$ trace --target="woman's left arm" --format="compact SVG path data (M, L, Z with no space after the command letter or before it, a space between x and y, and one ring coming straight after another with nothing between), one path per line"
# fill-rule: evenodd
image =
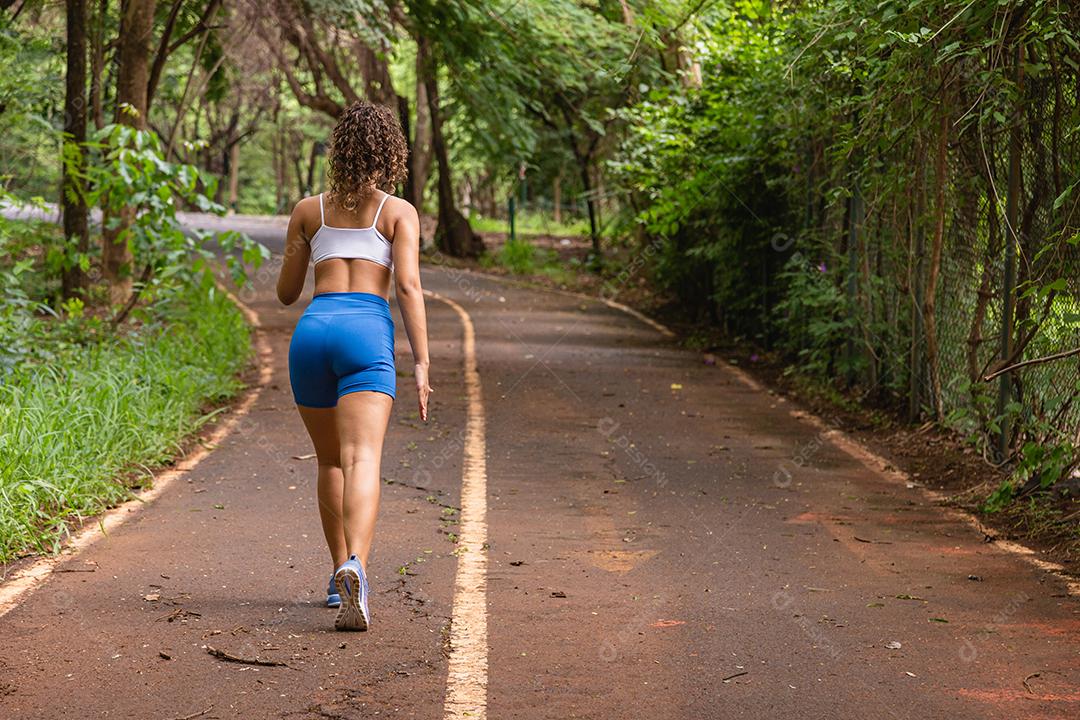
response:
M310 255L310 247L307 235L304 229L304 217L313 198L307 198L297 203L292 214L288 228L282 264L277 284L277 296L283 304L290 305L298 299L303 291Z

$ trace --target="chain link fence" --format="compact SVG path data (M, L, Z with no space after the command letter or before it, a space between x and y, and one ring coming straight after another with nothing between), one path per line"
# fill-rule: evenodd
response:
M844 289L848 318L854 320L843 351L849 382L890 396L895 403L906 404L910 420L934 418L957 430L981 438L988 457L997 461L1034 456L1055 479L1075 465L1075 449L1080 443L1080 355L1069 353L1080 347L1080 196L1071 189L1080 178L1080 77L1075 64L1059 63L1054 71L1023 78L1015 59L1016 112L995 122L962 125L962 108L973 99L957 92L940 133L914 139L907 183L888 185L865 168L852 173L857 187L840 210L820 219L826 237L841 238L832 251L846 260ZM1063 448L1049 468L1045 467L1050 447ZM1030 56L1023 68L1039 62Z

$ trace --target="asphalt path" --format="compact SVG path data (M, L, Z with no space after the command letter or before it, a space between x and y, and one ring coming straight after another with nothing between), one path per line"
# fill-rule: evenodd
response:
M417 717L564 718L804 718L901 719L1074 718L1080 716L1080 608L1065 583L976 532L916 485L891 480L842 449L786 399L756 387L723 360L711 365L638 319L596 300L538 290L446 267L425 267L424 286L441 297L429 299L434 396L430 423L417 420L410 377L402 375L384 457L383 502L372 560L373 626L364 634L336 633L323 600L329 568L319 531L310 445L290 398L286 354L291 329L307 300L285 309L273 299L277 254L238 297L257 314L270 377L249 409L203 460L106 536L67 557L0 619L0 717L219 718ZM245 230L280 253L283 224L232 218L203 223ZM412 367L397 310L399 368ZM470 351L478 384L470 391Z

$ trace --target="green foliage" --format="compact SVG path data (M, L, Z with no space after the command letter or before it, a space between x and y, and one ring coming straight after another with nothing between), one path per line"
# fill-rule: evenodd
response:
M615 118L610 111L636 96L638 85L657 74L654 54L643 51L643 34L650 28L624 25L619 5L614 3L589 4L568 0L538 2L459 0L455 2L413 2L406 3L419 33L431 39L433 54L442 68L443 107L455 174L465 176L501 201L517 189L519 167L526 166L531 189L547 198L553 179L560 178L566 196L583 191L577 153L597 153Z
M704 80L703 86L667 85L651 89L633 109L620 113L628 125L625 139L610 167L622 190L631 196L637 223L647 235L664 239L656 280L675 291L683 305L699 316L711 317L738 332L757 337L762 331L762 309L765 304L762 270L767 263L778 269L785 259L769 246L775 231L789 223L787 199L783 191L791 154L775 135L781 107L776 100L785 94L783 49L776 40L778 29L766 24L755 24L721 7L710 20L708 31L700 30L694 44Z
M1066 472L1076 466L1076 448L1069 442L1052 445L1030 442L1025 444L1021 450L1019 462L1013 477L1005 480L988 496L983 505L983 511L991 513L999 512L1015 501L1021 488L1026 488L1030 485L1033 490L1045 491L1066 476Z
M106 228L122 227L121 215L134 219L124 225L119 240L127 243L137 264L153 267L155 284L174 283L200 284L204 289L212 288L217 260L211 241L225 253L227 267L236 283L246 281L245 266L256 267L269 256L269 250L246 236L233 231L214 233L184 228L177 217L178 206L182 201L203 212L224 215L226 209L210 199L216 187L216 180L190 165L167 162L159 139L155 133L136 129L122 124L104 126L87 144L90 155L85 178L89 190L87 203L101 206L106 214Z
M1045 356L1077 345L1080 302L1076 180L1062 169L1079 163L1077 78L1080 73L1080 16L1070 3L950 0L821 0L809 3L740 1L708 7L686 25L680 50L701 65L701 77L650 87L633 107L619 113L627 128L609 170L628 200L623 226L635 227L643 243L661 243L653 278L675 295L691 317L713 320L732 333L783 351L796 370L827 378L853 378L864 396L904 408L910 392L930 416L972 435L986 448L1007 419L1020 483L1036 476L1051 485L1076 467L1075 368L1038 364L1015 374L1016 407L995 420L993 389L979 377L993 361L1002 320L1002 243L1010 132L1016 127L1021 142L1020 257L1014 337L1027 343L1019 360ZM930 356L921 301L916 296L936 277L935 354ZM941 221L942 262L931 274L929 252ZM944 172L940 184L934 171L937 148L943 148ZM1012 50L1023 47L1019 84ZM854 248L848 247L856 217L861 217ZM865 214L852 214L856 192ZM1013 496L1004 488L992 505ZM822 260L830 272L815 271Z
M203 408L234 393L240 386L236 376L250 358L249 331L239 312L215 285L216 248L227 254L227 265L236 283L245 280L245 266L256 266L268 254L265 248L236 233L214 234L186 231L176 213L181 202L208 212L224 212L204 194L214 188L195 167L165 161L156 135L121 125L107 126L86 145L87 161L84 176L89 204L104 207L107 228L116 228L121 214L130 220L119 236L132 250L136 262L152 271L130 324L110 322L111 310L93 303L103 289L95 285L87 296L55 303L59 269L74 262L94 274L97 253L75 254L54 225L39 221L0 219L0 460L0 562L6 562L27 550L55 551L69 524L129 496L131 487L117 477L165 461L175 453L179 441L211 417ZM12 195L2 195L5 206L20 205Z
M8 12L0 14L0 65L5 69L0 75L0 145L0 188L18 187L24 195L53 195L59 182L59 169L56 159L59 153L59 139L56 133L62 111L64 62L62 36L57 36L48 26L31 23L15 24Z
M159 304L155 316L143 316L144 324L136 334L101 334L92 321L87 328L98 340L85 344L68 342L65 324L39 322L23 314L23 322L35 325L28 337L49 349L35 361L9 366L0 388L0 531L0 562L8 562L29 549L54 553L67 533L67 525L131 496L131 486L123 480L126 473L135 473L135 485L151 481L144 468L169 460L176 452L178 442L214 416L204 411L207 402L218 402L238 391L237 373L246 365L250 353L249 330L237 309L221 293L206 293L194 288L182 288ZM24 327L2 329L5 341L28 330ZM72 305L66 314L66 323L84 323Z
M847 301L830 276L825 263L814 265L798 254L789 260L780 278L787 283L785 297L776 307L785 348L797 358L799 371L825 378L848 371L841 351L846 341L856 329L855 322L848 312Z
M516 274L531 274L535 268L536 262L536 248L524 238L518 238L506 242L500 249L498 253L499 262Z

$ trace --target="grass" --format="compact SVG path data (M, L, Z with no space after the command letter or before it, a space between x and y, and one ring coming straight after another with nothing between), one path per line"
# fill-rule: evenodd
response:
M518 235L541 235L575 237L588 236L589 231L588 219L578 219L567 222L556 223L548 214L531 212L517 214L515 220L515 230ZM470 224L477 232L500 233L509 233L509 221L504 219L486 217L474 212L469 219Z
M556 283L571 283L581 268L576 259L571 260L569 265L561 261L556 251L537 248L526 239L519 237L513 241L507 241L494 252L486 254L480 258L480 266L489 269L500 266L515 275L526 276L544 275Z
M180 441L215 415L204 409L236 393L243 386L237 377L250 358L250 332L238 310L219 293L209 296L203 291L191 290L158 321L125 335L112 335L100 342L69 347L46 363L20 365L0 383L0 563L9 561L29 551L57 552L71 523L126 499L150 477L147 467L166 462L178 452Z

